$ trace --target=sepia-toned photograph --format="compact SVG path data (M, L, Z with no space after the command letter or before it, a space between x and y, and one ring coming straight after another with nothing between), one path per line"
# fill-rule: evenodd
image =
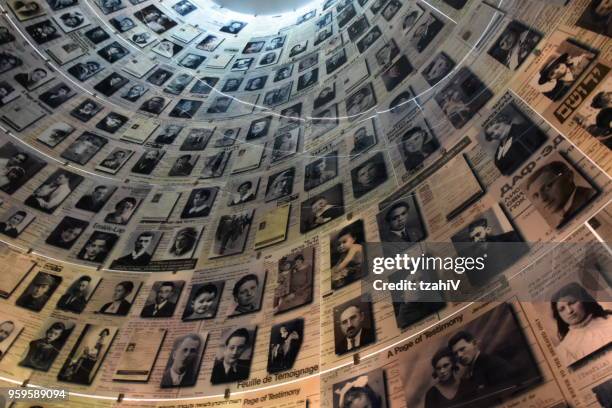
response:
M278 262L278 268L276 282L277 285L274 292L274 314L279 314L311 303L313 298L314 270L314 247L307 247L298 251L295 251L280 258Z
M330 234L330 252L331 278L331 288L335 290L346 286L366 276L368 267L366 259L365 238L364 224L362 220L358 220Z
M40 329L29 343L27 349L18 365L44 372L48 371L61 351L70 335L76 326L74 322L50 318L41 325ZM0 323L1 328L3 323Z
M382 184L388 179L388 175L383 153L379 152L374 155L362 163L351 169L352 190L355 198L359 198L375 189Z
M36 216L30 212L25 211L17 207L13 207L3 214L2 219L0 222L0 232L5 235L12 238L16 238L35 220Z
M306 200L301 203L300 222L300 232L304 233L308 232L337 218L343 215L345 211L344 206L343 189L342 184L337 184L323 192L316 195Z

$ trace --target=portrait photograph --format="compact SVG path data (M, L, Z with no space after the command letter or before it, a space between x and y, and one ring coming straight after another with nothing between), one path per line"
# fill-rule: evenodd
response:
M335 82L330 85L326 86L322 88L313 101L313 110L315 111L319 109L335 99L336 95Z
M112 64L120 60L129 54L129 51L119 43L115 41L109 44L97 51L97 54L108 62Z
M527 339L511 305L507 303L503 303L458 328L438 337L431 338L427 345L411 355L409 360L405 357L401 359L402 367L400 374L407 406L414 407L431 408L443 406L460 406L489 407L518 396L542 382L543 378Z
M353 120L359 115L375 107L377 102L371 82L363 85L353 93L346 98L346 110L349 120Z
M156 328L134 331L129 338L117 363L113 376L113 381L140 382L147 383L149 379L167 332L166 329Z
M256 91L262 89L265 85L267 81L268 77L268 75L263 75L265 76L258 76L248 79L244 88L245 91Z
M267 135L269 131L272 119L272 116L267 116L262 118L253 120L251 123L245 140L251 140L260 138Z
M231 70L232 71L246 71L250 68L254 61L254 57L250 57L248 58L237 58L232 65Z
M237 34L248 24L245 22L243 22L235 20L231 20L219 29L219 31L230 34Z
M42 16L46 14L45 10L38 1L31 1L27 2L19 0L10 0L7 2L9 7L13 12L19 21L25 21L34 18Z
M340 10L337 9L338 13L336 17L339 29L341 29L357 15L356 10L353 4L349 3L346 7L344 7Z
M79 11L75 10L67 11L54 16L56 22L65 33L69 33L76 30L80 29L86 26L91 25L89 19Z
M488 118L483 124L483 130L478 137L479 143L494 160L495 165L502 175L509 176L517 170L535 153L544 145L547 139L547 135L512 102L505 106L496 114Z
M291 127L286 127L278 130L273 142L273 147L271 155L271 163L275 163L283 160L297 153L300 137L300 126L295 126Z
M93 381L104 360L118 330L116 327L101 325L86 324L80 334L78 339L59 372L57 378L60 381L86 385L90 385Z
M84 165L104 147L109 141L105 138L89 132L85 132L75 139L72 144L67 147L61 154L61 157L81 165Z
M213 147L217 148L224 147L228 147L234 145L235 141L239 136L241 128L228 128L226 129L218 129L217 133L217 137L214 142Z
M16 238L35 220L36 216L17 207L12 207L3 214L0 224L0 232L5 235L12 238Z
M196 47L197 48L204 51L213 52L224 40L224 38L220 37L210 34L208 34L200 41Z
M167 58L172 58L180 52L184 47L180 45L167 40L161 40L158 44L151 48L152 51L161 56Z
M175 339L161 379L160 388L184 387L194 386L197 381L202 358L208 337L208 332L204 332L190 333L180 336Z
M42 21L25 27L25 30L32 38L38 45L41 45L61 37L60 32L52 22L52 21L47 19Z
M111 174L117 174L121 169L126 162L131 158L135 151L123 148L116 147L95 167L96 170Z
M376 52L375 57L377 64L380 69L383 69L389 66L392 62L399 54L400 51L395 41L392 39L386 43Z
M587 7L576 23L577 26L608 37L612 37L612 6L607 2L603 0L591 0Z
M271 175L268 179L266 187L265 201L268 202L288 196L292 194L295 175L295 167L290 168Z
M222 176L229 160L232 152L227 150L219 150L215 155L204 156L202 160L204 164L199 178L205 179L210 178L217 178Z
M96 128L104 131L108 133L113 134L117 132L129 119L129 118L123 115L119 114L115 112L110 112L96 124Z
M204 150L214 132L214 129L198 128L191 128L188 132L180 147L180 151L199 151Z
M53 173L37 188L33 192L24 202L28 206L49 214L52 214L79 185L83 181L84 177L61 169L58 169Z
M232 181L228 187L228 191L230 195L228 206L238 205L253 201L257 196L261 179L258 177L251 177L251 178Z
M311 132L309 138L314 140L323 136L339 126L338 104L334 104L315 112L313 112L311 120Z
M94 85L94 90L107 97L109 97L113 95L129 82L129 80L121 75L117 73L113 72L101 81Z
M69 114L84 123L88 122L90 120L100 112L103 110L103 106L97 102L93 100L88 98L75 107Z
M129 312L142 286L142 282L138 280L123 280L119 279L105 279L100 282L97 289L93 294L87 306L87 310L97 314L104 314L118 316L126 316Z
M385 182L388 178L387 168L385 164L384 155L381 151L374 155L362 163L351 169L352 190L355 198L359 198L372 191Z
M568 39L562 42L557 46L556 50L549 55L539 67L538 71L532 79L531 85L547 98L553 101L558 101L566 95L581 76L596 58L598 53Z
M179 299L186 281L179 280L177 281L155 281L152 286L150 291L145 301L145 305L141 311L140 316L144 318L161 318L172 317L176 308Z
M485 266L482 270L469 270L465 272L469 282L474 286L482 286L519 260L522 256L527 254L529 250L528 244L524 242L520 234L512 225L499 206L495 205L473 219L463 228L451 236L451 240L459 257L483 257L487 254Z
M333 179L338 175L338 152L334 151L309 163L305 166L304 177L304 190L308 191Z
M326 75L330 75L346 63L348 60L346 52L346 48L342 48L331 55L325 62L326 70Z
M133 173L145 175L150 175L164 155L166 151L159 149L146 149L142 154L138 160L131 169L132 174Z
M135 22L130 18L126 16L116 16L118 17L111 18L109 21L114 28L121 33L126 32L132 29L136 26Z
M293 80L281 87L276 88L266 92L263 101L263 105L267 107L279 105L287 102L289 98L293 85Z
M105 14L109 14L120 10L126 7L124 0L95 0L94 2L101 10Z
M26 71L15 74L13 78L14 78L16 82L29 91L34 90L55 78L55 76L50 70L46 68L36 67L30 71Z
M370 345L376 342L376 333L372 309L372 302L363 300L362 295L334 307L333 312L335 353L338 355L349 353Z
M199 158L198 155L184 154L177 157L171 168L168 173L168 177L186 177L190 175Z
M493 96L493 94L480 79L467 68L463 67L451 78L446 86L434 94L434 98L446 117L456 129L460 129L464 127Z
M193 321L211 319L216 317L221 298L225 284L225 281L215 281L211 282L193 284L182 318L183 321Z
M382 32L378 26L373 26L356 44L357 48L361 54L363 53L382 36Z
M287 65L282 66L275 72L273 80L274 83L281 81L282 81L291 77L293 72L294 64L289 64Z
M95 45L97 45L105 41L110 38L110 35L100 27L95 27L84 32L84 36ZM65 0L57 0L57 3L65 2ZM74 4L76 4L78 0L73 0Z
M6 142L0 149L0 190L8 194L12 194L24 185L47 164L37 156L31 153L28 153L18 148L12 142Z
M529 56L543 37L540 33L517 21L513 20L507 25L493 45L488 51L489 55L513 71L517 70Z
M522 183L518 186L520 190L543 218L551 228L560 229L568 223L600 194L600 189L591 182L577 170L562 156L558 153L553 153L547 157L546 161L540 163Z
M205 56L198 55L198 54L189 53L182 57L178 64L186 68L195 70L199 68L202 63L206 60Z
M232 284L232 304L229 310L229 317L235 317L259 311L261 307L266 280L267 275L266 271L255 271L242 276Z
M58 122L53 124L48 127L41 133L37 136L36 140L49 147L53 148L60 144L64 140L71 134L75 131L75 128L71 125L64 122Z
M76 242L88 226L89 222L68 216L65 216L62 220L54 229L46 239L44 243L63 249L71 249Z
M214 258L239 254L244 251L249 232L254 215L254 210L252 209L220 216L214 235L213 243L210 254L210 258Z
M175 27L177 23L169 17L158 8L154 5L149 5L133 14L133 15L141 21L141 22L158 35L163 33Z
M365 15L361 15L348 27L347 31L350 41L355 42L370 26L366 16Z
M304 336L304 318L298 318L286 322L275 324L272 328L270 334L270 342L268 354L268 360L267 369L268 373L276 373L286 371L292 368L300 351Z
M381 367L358 376L336 383L332 386L333 394L333 408L341 408L353 406L357 403L367 404L366 406L381 408L388 408L386 389L386 382L385 373Z
M170 245L163 257L164 260L184 259L188 259L193 257L203 231L204 227L200 225L201 226L185 226L174 231L169 241Z
M542 321L543 331L546 332L564 367L577 368L588 364L589 360L606 352L611 341L608 335L612 326L612 302L598 300L596 290L584 288L584 284L571 278L561 280L553 284L547 289L553 291L549 296L551 301L534 303L533 307Z
M153 115L159 115L169 103L169 100L167 100L163 97L159 96L154 96L144 101L140 106L139 110Z
M104 222L119 225L126 225L134 214L142 201L142 199L127 194L117 199L114 205L108 207L108 212L104 218Z
M331 277L331 288L335 290L339 289L359 280L363 277L367 275L367 265L365 243L365 233L363 220L358 220L330 234L330 255Z
M254 354L257 326L253 325L246 325L233 327L222 330L221 337L216 345L216 350L214 362L210 380L212 385L232 383L248 379L250 374L251 364Z
M119 238L119 236L115 234L99 231L94 231L77 255L77 258L81 260L100 264L104 262L114 247Z
M307 50L308 46L308 40L304 40L296 44L291 47L289 53L289 57L292 58L296 56L301 54Z
M268 51L270 52L265 52L259 59L257 65L258 69L259 67L268 66L277 63L280 56L280 51Z
M276 281L277 285L274 291L273 311L275 315L312 303L313 296L314 268L314 248L310 246L293 252L281 257L278 262L278 267Z
M444 27L444 23L431 12L422 18L419 17L419 20L416 27L412 32L409 38L411 45L420 53L424 52Z
M54 86L41 94L40 93L39 100L41 101L51 108L55 109L57 108L71 98L77 94L72 89L63 82Z
M79 314L84 310L87 303L95 291L101 279L98 277L92 277L88 275L82 275L73 281L65 292L60 298L57 303L56 308L63 311Z
M26 288L16 301L15 305L37 312L41 311L54 293L62 281L62 277L45 272L39 271L30 282Z
M343 189L342 184L337 184L323 192L309 198L301 203L300 222L300 232L305 233L310 231L335 219L344 215L344 208Z
M124 268L139 270L149 265L163 234L164 233L156 229L155 231L136 231L131 233L125 245L120 257L114 260L111 266L112 269Z
M440 144L437 138L430 128L427 122L418 115L414 121L408 123L408 128L396 142L396 147L399 152L405 168L408 173L413 173L421 169L425 161L436 152L440 148Z
M51 367L67 341L75 327L75 323L67 320L61 320L54 318L49 318L43 322L40 328L29 343L21 359L18 364L22 367L30 368L39 371L47 372ZM3 323L0 323L1 328Z
M572 124L581 128L591 136L595 138L609 149L612 149L612 125L609 119L612 114L612 104L610 100L610 95L612 95L612 77L608 77L600 87L599 92L593 93L585 100L577 111L572 120Z
M194 218L205 217L209 215L219 189L215 187L213 188L207 188L205 187L192 190L182 211L181 218L185 219Z
M300 102L283 109L282 109L280 113L279 128L282 128L291 125L300 125L301 121L303 104Z
M318 64L319 60L319 55L318 51L310 54L301 59L298 63L298 73L310 68L311 68Z
M308 71L307 71L298 78L297 89L298 92L302 91L315 85L318 83L319 71L318 67Z
M413 192L405 197L392 203L380 211L377 215L377 222L379 230L380 241L383 243L396 243L397 248L407 248L416 242L426 239L427 233Z
M454 68L456 64L451 57L449 57L445 52L441 52L435 56L425 68L422 72L422 75L428 84L433 87L435 85L443 79L447 77Z
M117 189L117 187L112 185L97 184L93 186L83 195L79 199L75 205L75 208L94 213L98 213L104 206Z
M413 72L414 68L405 55L403 55L395 61L387 70L383 72L381 76L384 84L387 91L391 91L396 88L399 84Z
M373 119L362 122L353 130L349 132L345 139L348 146L349 158L351 160L355 159L372 148L377 144L377 138Z

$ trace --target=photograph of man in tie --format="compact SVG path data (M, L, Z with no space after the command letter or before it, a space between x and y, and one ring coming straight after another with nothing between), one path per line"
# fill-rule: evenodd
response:
M426 237L425 231L419 215L414 196L410 196L393 204L387 209L378 214L377 218L378 222L381 242L398 242L409 243L421 241Z
M179 387L192 386L196 384L202 353L204 348L206 335L204 337L204 341L197 333L190 333L175 340L172 350L162 377L161 384L161 388Z
M158 281L154 283L140 316L147 318L171 317L173 314L179 297L185 282L183 281Z
M92 287L92 277L85 275L79 278L78 280L73 283L65 294L61 296L57 304L57 308L66 311L72 312L77 314L82 312L90 296L93 292Z
M363 303L361 297L359 297L334 308L335 353L339 355L359 349L375 342L375 332L371 310L370 303Z
M239 381L247 379L249 376L254 343L255 339L256 326L241 327L243 328L225 330L222 334L222 340L226 339L222 344L215 360L211 376L211 384L220 384Z

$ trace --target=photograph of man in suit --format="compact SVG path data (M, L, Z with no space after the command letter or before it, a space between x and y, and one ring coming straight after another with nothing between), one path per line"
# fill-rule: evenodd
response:
M59 309L75 313L81 313L85 307L87 300L91 278L92 277L86 275L79 278L69 289L65 294L61 296L56 307Z
M118 265L137 266L145 266L149 264L151 260L152 254L148 252L149 248L155 239L154 232L146 231L139 234L137 238L134 242L134 249L129 253L124 256L117 259L116 262Z
M141 313L141 317L171 317L173 314L177 304L172 299L175 293L176 289L174 282L167 281L165 282L161 282L156 290L154 302L145 305Z
M424 234L419 225L412 225L408 222L410 217L410 204L406 201L401 201L394 204L387 212L384 217L385 222L381 231L381 242L416 242L423 239Z
M91 193L82 196L76 204L75 207L79 209L96 213L99 212L106 203L112 192L114 192L115 188L109 189L109 187L105 185L97 185Z
M128 313L132 305L126 298L130 295L134 288L133 282L129 281L122 281L115 286L112 297L112 301L105 304L101 307L98 313L108 314L124 316Z
M20 226L27 217L27 213L24 211L17 211L5 222L0 223L0 232L12 238L16 238L20 234L21 230Z
M206 188L199 189L193 190L183 211L180 218L192 218L203 217L207 216L210 212L211 208L212 200L210 200L211 196L211 190Z
M202 342L201 338L196 334L192 333L181 337L176 340L169 359L162 377L161 384L162 388L191 386L195 384L197 379Z
M9 320L10 321L5 321L1 323L0 324L0 357L2 357L4 353L1 349L7 348L9 347L2 344L5 340L9 338L15 329L15 324L14 322Z
M365 326L366 314L357 304L351 304L343 308L336 323L339 327L342 335L336 338L335 347L335 351L338 355L359 349L375 342L375 334L373 330Z
M211 377L211 384L219 384L240 381L248 378L250 370L251 360L241 359L242 354L251 346L251 337L247 328L239 328L232 332L225 341L222 356L215 359Z

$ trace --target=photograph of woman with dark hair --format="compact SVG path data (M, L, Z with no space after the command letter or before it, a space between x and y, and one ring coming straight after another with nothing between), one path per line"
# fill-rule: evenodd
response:
M383 398L368 384L369 380L367 375L358 376L354 381L349 381L340 389L335 390L335 393L339 395L339 403L334 407L343 408L356 408L360 407L375 408L386 408L387 404L383 402Z
M612 323L611 310L605 310L579 283L573 282L563 287L553 295L551 302L552 315L556 322L558 336L560 343L557 348L560 354L568 366L573 364L611 343Z
M595 57L594 54L571 44L573 53L565 52L550 61L540 70L537 83L542 94L551 100L556 101L563 97L571 88Z
M426 129L419 126L415 126L407 131L402 137L400 151L402 154L404 161L404 165L407 171L412 171L419 167L425 160L428 157L440 147L440 144L434 135Z
M454 353L447 347L443 347L434 354L431 360L431 364L433 369L432 377L437 381L436 384L430 387L426 394L424 408L444 408L456 406L458 402L457 399L460 381L460 376L457 375L458 367Z

